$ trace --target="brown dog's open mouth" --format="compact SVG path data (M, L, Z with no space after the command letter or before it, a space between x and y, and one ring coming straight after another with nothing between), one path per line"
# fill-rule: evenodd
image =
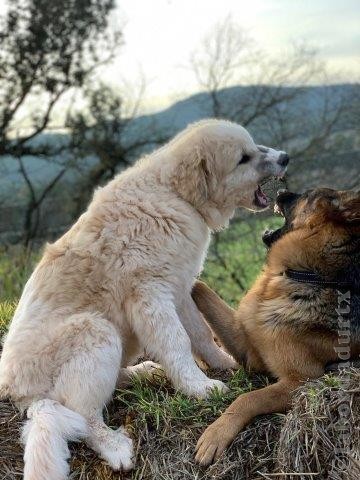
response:
M264 233L262 238L267 247L270 248L272 244L281 238L284 234L288 232L291 227L291 211L294 206L301 195L290 192L286 190L280 190L278 192L276 201L274 207L274 213L284 218L284 222L283 226L275 230L266 230Z
M281 216L285 219L285 222L283 226L275 230L266 230L263 234L262 239L265 244L268 248L270 248L272 244L278 240L287 230L287 223L284 212L281 206L278 202L275 202L274 209L274 213Z
M268 207L270 203L270 199L267 196L263 191L260 185L258 185L257 189L254 193L254 202L257 207L262 208L266 208Z

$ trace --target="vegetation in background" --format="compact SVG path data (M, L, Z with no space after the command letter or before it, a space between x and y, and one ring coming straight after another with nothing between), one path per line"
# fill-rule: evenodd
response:
M14 302L4 301L0 303L0 337L5 333L13 315L15 311L16 306L16 302Z
M289 44L283 55L272 56L253 40L244 29L229 16L214 26L202 40L194 51L190 59L190 65L200 89L208 93L211 116L227 119L239 123L261 138L263 143L281 148L287 151L292 159L302 163L301 168L305 169L317 156L353 147L348 137L348 131L352 129L358 131L358 121L360 101L360 87L358 83L354 83L350 91L341 93L341 86L329 88L326 65L319 59L318 52L305 43ZM317 84L322 88L314 89L309 96L305 86ZM243 92L234 93L233 85L245 85ZM356 179L360 182L360 171Z
M156 130L155 122L136 132L132 139L128 139L128 127L137 115L145 85L141 84L136 96L132 101L124 99L119 95L119 91L103 83L88 86L84 91L85 107L69 115L67 122L71 137L69 147L75 168L83 173L78 178L78 187L74 196L74 207L71 215L76 218L87 205L96 187L105 183L121 170L131 166L137 158L141 156L145 149L152 149L166 142L169 138L166 132L161 134ZM89 166L89 158L93 159Z
M85 0L81 1L65 0L61 2L54 0L9 0L0 17L0 165L9 155L17 163L27 191L27 198L23 228L23 241L27 246L38 233L40 218L40 208L45 199L64 175L67 167L56 155L62 152L64 145L51 146L43 144L35 139L49 126L54 108L65 95L80 89L98 66L111 60L121 41L121 32L109 27L109 17L115 6L114 0ZM38 186L34 181L28 164L30 155L46 158L55 165L55 172L45 185Z
M38 258L39 253L28 250L20 245L6 249L0 250L0 301L7 301L11 302L16 301L19 297L25 284L29 277Z
M98 185L102 185L144 153L163 143L189 122L204 116L220 117L240 123L254 134L256 141L286 149L297 165L293 172L312 172L297 183L305 187L313 177L313 162L320 171L319 156L325 169L328 161L323 154L337 155L338 169L345 171L344 175L335 174L341 189L359 184L359 171L353 172L343 181L348 165L342 165L341 154L347 154L356 161L358 150L358 115L360 100L360 84L328 85L326 67L319 59L317 52L305 45L295 45L276 58L266 53L229 17L215 26L195 49L189 63L202 93L158 114L138 116L146 85L143 77L139 86L130 88L125 79L118 82L123 86L116 88L98 81L94 73L100 65L112 60L122 42L121 32L112 28L111 16L115 0L85 0L81 2L46 0L8 0L8 8L0 14L0 174L1 212L9 212L10 221L4 222L0 219L0 241L19 242L31 247L43 240L57 235L77 218ZM53 122L53 112L63 99L66 112L59 116L55 134L48 131ZM15 191L10 195L3 195L11 182ZM319 87L308 87L316 82Z
M272 229L280 227L283 223L283 219L275 216L269 217L262 214L254 215L249 214L244 218L235 218L230 228L214 235L210 247L204 270L201 278L210 285L224 300L235 307L244 294L249 289L260 272L264 263L266 255L266 248L262 241L262 234L267 228Z

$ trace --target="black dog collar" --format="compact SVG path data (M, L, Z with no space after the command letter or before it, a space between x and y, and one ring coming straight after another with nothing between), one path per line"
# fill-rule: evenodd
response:
M283 273L290 279L302 283L310 284L324 288L330 288L340 290L349 290L355 293L359 293L360 291L358 286L351 282L332 280L333 281L326 280L322 277L316 273L311 271L299 271L288 269Z

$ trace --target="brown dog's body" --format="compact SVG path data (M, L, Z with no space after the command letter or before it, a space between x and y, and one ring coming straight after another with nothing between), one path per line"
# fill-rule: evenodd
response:
M294 195L290 201L278 197L278 207L286 219L286 224L281 231L270 233L274 238L263 273L242 301L237 311L232 310L205 284L198 282L193 289L193 298L217 336L234 358L254 371L267 371L277 378L278 382L261 389L240 396L202 435L197 446L197 461L206 466L219 456L246 424L257 415L285 411L290 404L291 394L304 380L321 376L327 364L347 357L348 349L352 359L360 354L360 271L359 267L360 247L360 195L353 192L338 192L322 189L302 195ZM290 270L305 272L315 272L325 279L335 281L334 288L292 279L285 273ZM343 283L351 286L341 292L335 287Z

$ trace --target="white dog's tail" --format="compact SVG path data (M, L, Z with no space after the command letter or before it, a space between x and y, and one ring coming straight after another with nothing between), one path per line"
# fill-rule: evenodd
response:
M69 450L67 445L67 441L73 440L79 440L87 435L87 424L85 418L79 414L65 407L58 402L48 399L44 399L36 402L31 405L27 413L29 419L24 426L22 435L22 439L25 445L24 462L25 460L24 475L24 480L63 480L67 478L69 470L67 460L69 457Z

